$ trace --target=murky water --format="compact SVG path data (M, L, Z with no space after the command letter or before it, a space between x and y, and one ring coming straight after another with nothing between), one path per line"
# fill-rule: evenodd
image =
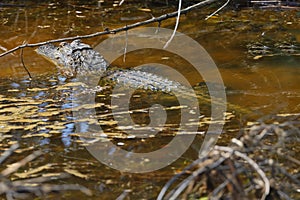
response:
M48 163L52 166L29 177L50 173L74 170L81 173L74 173L73 177L65 180L53 181L57 184L68 183L77 183L90 188L95 195L90 199L116 199L126 189L133 190L128 194L128 199L154 199L163 185L173 175L197 157L197 152L203 138L202 134L197 137L191 147L183 156L170 166L154 172L143 174L121 173L98 162L85 148L86 143L81 138L79 132L75 127L78 119L72 115L75 106L72 91L78 84L59 75L54 65L35 53L33 48L25 48L23 54L24 62L34 79L30 81L22 65L19 51L0 58L0 131L1 149L5 149L14 141L18 141L21 145L19 153L11 157L5 164L19 159L36 149L42 149L46 154L29 164L29 168L36 168ZM240 114L229 118L219 142L224 144L231 138L237 135L239 126L245 126L246 121L260 118L270 114L287 113L299 113L300 85L299 56L281 56L267 57L256 60L248 56L246 46L264 37L271 38L275 41L293 38L300 43L300 15L298 10L279 11L261 10L225 11L206 21L202 20L213 10L192 12L182 17L179 30L196 40L205 48L217 64L227 90L228 102L248 109L251 114ZM85 34L101 31L108 27L112 29L175 10L175 6L149 1L142 3L135 1L126 1L121 7L113 6L113 2L82 1L33 1L20 1L20 3L0 7L1 13L1 34L0 43L1 53L23 43L33 43L52 39ZM101 102L95 106L103 128L115 144L136 152L148 152L168 144L178 129L178 110L174 109L170 112L167 130L161 134L147 139L137 138L126 138L122 132L116 129L116 121L109 115L110 109L108 94L104 93L100 98ZM120 67L127 68L143 63L172 56L168 54L163 55L145 51L141 59L141 51L128 56L125 65L120 57L114 64ZM194 75L193 71L187 71L185 61L173 59L163 59L162 63L170 66L175 65L177 70L185 74L191 85L203 81L201 77ZM148 110L144 112L136 112L131 115L138 124L149 124ZM63 197L70 199L86 198L81 192L64 192ZM108 37L105 36L83 40L94 47ZM175 20L171 19L162 22L161 27L173 28ZM157 94L148 95L150 100L145 101L147 106L157 101ZM146 106L138 98L133 104L132 109L141 109L140 105ZM97 126L98 120L83 122L90 127ZM162 102L174 107L178 104L166 99ZM52 194L49 198L55 198L63 194ZM205 130L208 124L204 124L199 130ZM88 109L89 104L85 106L79 109ZM21 178L14 174L13 179ZM28 170L25 166L20 172Z

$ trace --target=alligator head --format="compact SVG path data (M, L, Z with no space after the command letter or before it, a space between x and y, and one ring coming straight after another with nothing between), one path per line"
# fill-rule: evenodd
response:
M88 44L81 43L81 40L74 40L72 43L63 42L57 47L50 43L42 46L36 49L36 52L43 56L48 60L55 64L59 69L61 73L68 77L74 77L78 74L95 74L101 76L107 69L109 65L107 61L97 52L92 49Z

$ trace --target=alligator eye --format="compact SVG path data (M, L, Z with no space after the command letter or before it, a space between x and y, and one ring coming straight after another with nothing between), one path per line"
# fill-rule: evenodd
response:
M81 40L79 39L77 39L72 42L76 44L82 43L81 42Z
M63 47L67 45L67 42L62 42L58 45L61 47Z

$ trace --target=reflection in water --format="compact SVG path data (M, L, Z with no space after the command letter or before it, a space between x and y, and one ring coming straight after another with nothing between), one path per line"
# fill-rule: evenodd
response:
M100 118L82 122L81 130L76 130L74 126L73 108L80 110L86 108L80 108L72 102L72 90L77 84L56 74L55 67L36 54L31 48L24 49L24 59L27 67L33 75L33 81L28 81L26 73L20 63L19 52L0 58L0 126L1 130L0 139L4 142L0 146L2 150L11 140L19 140L24 149L29 148L42 148L47 152L41 161L32 162L34 166L49 163L53 163L53 171L58 171L68 166L88 175L87 179L74 178L70 179L70 183L79 182L94 190L96 198L111 199L114 192L114 199L126 189L133 188L132 198L154 198L160 188L174 173L188 162L196 158L202 136L198 135L196 141L183 157L170 167L152 173L136 175L121 174L98 163L85 149L86 144L78 133L94 127L99 123L110 134L108 138L114 138L114 143L127 149L143 152L155 149L168 144L177 130L176 118L178 111L174 105L169 123L164 134L145 140L141 138L129 138L116 128L116 122L111 115L107 94L97 94L102 101L95 106ZM206 21L202 20L209 11L189 13L182 18L179 30L197 40L211 55L219 68L226 87L229 102L248 108L257 114L257 118L270 114L299 112L300 85L299 72L300 56L280 56L270 57L254 60L247 56L247 44L253 43L264 34L273 39L283 41L287 33L293 35L298 42L300 41L299 24L295 11L243 10L241 11L226 11ZM25 41L31 43L56 38L86 34L103 30L107 27L111 28L118 27L170 11L169 7L151 1L135 5L136 1L129 1L121 7L112 7L109 1L100 4L96 1L66 1L62 2L54 1L24 1L25 7L20 5L13 7L1 7L0 18L1 33L0 48L1 52L21 44ZM147 63L156 57L164 64L169 65L176 64L178 71L184 72L192 83L196 84L202 79L194 76L194 72L186 72L185 62L173 58L168 54L155 55L144 53L128 56L125 65L121 58L114 63L121 67L129 67L134 66L142 60ZM243 122L236 116L230 115L220 142L224 143L237 134L239 126ZM135 122L147 124L149 110L145 110L133 113ZM104 38L85 39L85 42L95 46ZM173 28L174 20L165 21L161 26ZM97 139L105 143L107 138L101 135ZM199 131L205 131L207 124L203 124ZM81 194L72 193L79 199ZM202 117L204 122L208 121L207 117ZM139 9L146 7L150 10ZM170 108L174 101L170 101ZM123 113L118 113L121 118ZM114 149L109 150L112 154Z

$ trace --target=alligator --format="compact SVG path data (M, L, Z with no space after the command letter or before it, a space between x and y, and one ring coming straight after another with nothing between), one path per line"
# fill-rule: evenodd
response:
M251 44L247 44L248 54L255 60L266 57L285 56L300 56L300 44L295 40L284 40L280 41L280 40L275 41L271 39L263 39L259 41Z
M195 94L191 94L191 89L190 89L178 82L147 72L131 69L122 69L111 66L100 53L94 50L87 44L83 43L79 40L75 40L70 43L63 42L57 47L51 43L41 46L35 51L56 65L62 74L69 78L76 77L77 74L94 75L100 76L99 79L103 79L117 83L127 87L131 87L137 89L149 90L154 91L158 91L170 94L176 93L188 98L189 97L195 97ZM203 92L195 91L198 100L203 103L211 104L211 97ZM248 111L236 105L228 104L228 107L236 111L239 111L244 113ZM214 102L218 105L224 105L222 101Z
M118 83L125 86L141 89L155 91L161 91L167 93L171 93L175 91L183 94L188 95L188 89L184 86L178 82L170 80L166 78L147 72L136 70L129 70L112 67L103 57L99 52L95 51L87 44L83 43L79 40L75 40L70 43L64 42L60 43L59 47L57 47L52 44L47 44L39 47L35 51L56 65L62 74L68 78L72 78L77 76L77 74L84 75L96 75L100 78L110 82Z

